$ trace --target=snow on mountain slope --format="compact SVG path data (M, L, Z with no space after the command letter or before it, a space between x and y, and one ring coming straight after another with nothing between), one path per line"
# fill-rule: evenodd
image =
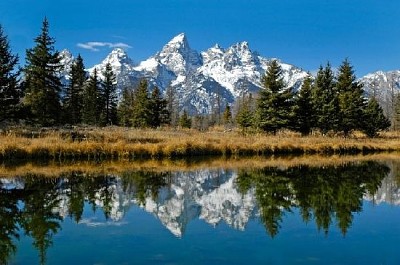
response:
M160 63L166 66L168 70L172 71L177 76L186 76L196 70L202 63L202 59L200 55L196 51L191 49L184 33L181 33L175 37L164 46L161 51L156 54L155 57Z
M400 70L386 72L380 71L368 74L358 80L363 84L366 96L370 97L374 96L378 101L382 107L386 115L390 118L392 115L392 105L394 104L396 96L400 91Z
M265 73L271 60L263 58L257 53L251 51L247 42L242 42L234 45L225 50L218 45L215 46L202 53L204 64L199 70L201 73L214 79L224 87L228 89L235 98L244 93L250 92L255 93L262 87L261 82L261 78ZM292 87L296 90L300 87L302 82L307 75L307 72L288 64L280 63L283 71L284 80L288 87Z
M136 85L136 81L133 77L139 73L135 73L134 67L135 65L133 61L122 48L115 48L101 63L94 66L87 70L91 75L96 68L99 79L103 79L103 73L105 70L107 63L110 63L113 72L116 76L117 84L117 94L122 96L122 90L126 87L130 87Z
M185 34L181 33L173 38L158 52L153 56L135 65L125 52L120 48L115 49L99 64L89 69L90 74L96 68L101 79L106 63L110 63L117 78L117 85L119 93L125 87L135 87L142 78L148 79L150 88L157 85L163 93L170 86L176 89L180 103L180 110L185 109L192 114L206 114L217 110L216 106L222 106L221 112L226 104L232 104L238 96L248 92L257 93L261 86L261 78L264 74L271 60L261 57L258 53L251 51L247 42L238 43L228 48L224 49L217 45L200 54L196 51L191 49ZM307 73L292 65L281 63L285 82L289 86L298 89Z
M75 59L69 50L65 49L59 53L60 63L62 66L61 77L62 75L62 82L65 83L69 80L70 76L70 72Z

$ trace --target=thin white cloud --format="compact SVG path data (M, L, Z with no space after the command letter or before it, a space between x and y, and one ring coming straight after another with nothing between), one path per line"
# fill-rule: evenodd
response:
M77 45L78 47L92 51L99 51L101 47L116 48L126 48L124 49L132 48L131 46L125 43L119 42L115 43L107 42L102 42L92 41L94 42L78 43Z

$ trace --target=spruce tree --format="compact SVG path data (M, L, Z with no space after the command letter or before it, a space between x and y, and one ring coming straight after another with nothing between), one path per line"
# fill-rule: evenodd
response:
M179 120L179 124L181 128L186 128L190 129L192 125L192 121L188 114L186 110L184 110L182 115L181 116Z
M223 117L224 125L228 125L232 124L232 115L231 108L229 104L226 104L225 109L223 113Z
M18 60L18 56L12 54L8 40L7 36L5 34L1 25L0 26L0 123L6 120L13 120L17 119L22 93L21 89L18 84L18 79L20 72L17 68Z
M336 85L337 91L339 95L339 130L343 132L346 137L352 130L361 128L361 117L366 104L364 99L362 85L356 81L353 68L350 64L348 60L346 59L339 68L339 72Z
M82 123L90 125L99 125L100 119L99 98L99 82L97 74L97 69L94 70L88 81L86 82L84 92L83 102Z
M82 122L83 99L84 93L84 85L87 78L84 65L83 60L80 53L77 58L73 63L69 74L70 76L70 80L66 90L66 95L64 99L64 105L65 119L64 121L74 125Z
M150 105L150 109L151 113L150 118L150 125L152 128L156 128L162 125L162 124L166 124L169 123L169 119L170 117L169 113L167 109L167 102L161 95L160 91L158 87L154 87L152 93L151 92Z
M263 87L260 91L257 103L256 118L257 127L267 132L271 132L275 134L280 129L289 127L293 114L293 97L294 95L291 88L285 88L282 73L282 69L276 60L273 60L268 67L266 74L262 79Z
M337 92L336 87L335 77L333 72L329 63L324 67L320 66L312 91L313 105L317 116L316 119L316 124L323 134L325 134L331 130L337 131L339 124L339 101Z
M389 128L391 124L389 120L384 116L383 111L383 110L379 105L376 99L375 98L371 98L368 102L368 103L364 111L362 118L362 130L367 136L372 138L373 137L377 136L379 131L385 130Z
M311 130L315 125L315 111L313 107L312 100L311 89L312 91L312 80L311 76L307 76L304 81L299 93L295 101L295 130L299 132L304 136L310 134Z
M176 89L170 86L166 89L166 91L165 98L167 102L167 110L170 116L169 123L172 127L176 127L178 125L179 117L179 104L177 96L177 92Z
M236 117L236 122L241 129L244 134L249 128L253 126L254 122L254 112L252 107L253 103L253 101L252 94L247 95L249 96L243 95L243 96L239 103L238 107L238 111Z
M44 126L49 126L57 124L59 120L61 106L59 94L62 86L60 78L60 71L62 68L60 61L59 53L55 50L54 45L55 41L49 34L49 24L46 18L45 18L42 25L41 34L34 39L36 45L33 49L28 49L26 53L26 61L27 63L25 67L26 81L26 87L25 104L30 110L33 116L33 121L39 125Z
M100 124L103 126L112 125L117 125L117 106L116 81L116 77L112 70L111 64L107 62L104 72L102 73L104 78L101 82L100 88L99 99L99 106L101 109L101 120Z
M398 93L395 100L394 118L394 130L400 130L400 93Z
M133 90L130 88L124 88L122 92L122 97L120 102L118 106L118 117L119 125L127 127L133 126L132 125L133 108L134 102L134 97Z
M150 100L148 90L148 82L144 79L142 79L139 84L134 93L134 104L132 110L132 124L134 127L138 127L142 128L150 126L151 113L150 106Z

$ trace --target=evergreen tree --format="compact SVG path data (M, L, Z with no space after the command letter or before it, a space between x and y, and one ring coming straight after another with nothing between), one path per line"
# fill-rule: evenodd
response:
M336 87L339 94L339 107L340 111L339 130L343 131L345 136L346 136L353 130L361 128L361 121L360 117L362 116L365 105L365 101L363 95L362 84L358 83L354 74L353 68L350 64L348 60L346 59L339 68L339 74L337 80Z
M179 113L178 108L179 110L179 104L178 102L176 89L170 86L166 90L167 112L168 111L170 118L170 124L172 127L176 127L178 125L179 117Z
M181 128L189 128L190 130L192 123L192 121L188 114L186 110L184 110L182 115L179 120L179 124Z
M142 128L147 127L150 125L151 114L150 107L150 99L148 93L148 82L144 79L142 79L134 93L134 104L132 110L132 124L134 127L138 127Z
M161 95L160 91L158 87L154 87L151 95L150 102L151 115L150 116L150 126L154 128L161 126L162 124L166 124L169 123L169 113L167 109L167 102Z
M225 109L223 115L223 120L225 125L230 125L232 122L232 115L231 108L228 103L227 105L226 103Z
M28 49L26 53L26 60L27 64L25 68L26 78L26 88L25 103L30 110L33 116L33 120L38 124L44 126L49 126L57 124L59 120L59 116L61 107L59 94L62 86L59 73L62 68L60 61L59 53L54 48L55 40L49 36L49 24L46 18L45 18L42 26L41 33L38 37L34 39L36 45L33 49Z
M317 116L316 120L316 124L323 134L326 134L330 130L337 131L339 124L339 104L338 97L336 89L335 77L333 72L329 63L324 67L320 66L312 91L313 105Z
M394 118L394 130L400 130L400 93L398 93L395 100Z
M101 120L100 124L104 126L117 124L117 105L116 82L116 77L112 70L111 64L107 62L104 72L102 73L104 78L100 85L99 102L99 106L101 109Z
M379 105L376 99L375 98L371 98L368 102L368 103L364 111L363 117L362 130L367 136L372 138L373 137L377 136L377 135L379 131L388 129L391 125L389 120L384 116L383 111L383 110Z
M285 86L282 75L282 69L276 60L273 60L268 67L266 74L262 79L264 89L260 90L257 104L256 117L257 126L264 131L275 133L280 129L289 127L293 114L293 97L294 95L291 88L285 88Z
M0 24L0 123L6 120L16 119L18 115L18 111L20 103L20 99L22 95L21 89L18 85L18 77L20 72L16 69L18 62L18 56L12 54L10 48L7 36L4 34L2 26Z
M76 60L73 62L70 73L70 81L66 91L66 95L64 101L64 105L65 117L64 121L73 124L78 124L82 122L83 97L84 91L84 85L87 78L84 65L83 60L80 54L79 54Z
M243 133L249 128L253 126L254 116L254 112L252 107L253 103L252 94L247 95L249 96L244 95L240 103L239 101L238 111L236 117L236 121Z
M134 95L132 89L128 88L124 88L122 92L122 97L118 107L118 117L119 125L127 127L132 126L133 107L134 103Z
M99 104L99 82L97 74L97 69L94 69L94 71L86 83L84 92L83 103L84 101L83 108L82 119L83 123L90 125L98 125L100 118L100 109L98 108Z
M295 101L295 129L303 135L308 135L311 131L311 130L315 125L315 114L312 102L312 97L311 93L312 87L312 80L311 76L307 76Z

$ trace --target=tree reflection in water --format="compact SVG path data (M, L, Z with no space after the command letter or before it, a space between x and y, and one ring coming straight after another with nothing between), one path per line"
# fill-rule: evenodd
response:
M362 162L337 166L316 167L304 166L291 167L287 169L280 169L276 167L241 171L238 178L237 183L240 191L244 193L253 187L260 211L260 218L272 238L278 233L284 212L290 212L294 208L298 208L305 223L314 218L318 229L327 234L334 217L343 235L345 235L353 220L353 213L362 211L362 203L364 194L374 194L379 187L382 180L389 172L389 167L376 162Z
M53 236L60 231L64 219L68 216L77 223L81 221L85 204L91 205L93 211L100 207L106 219L115 215L113 203L122 195L126 201L134 202L140 206L146 204L147 199L158 200L160 190L173 184L179 186L177 175L181 176L186 173L131 171L116 175L92 175L80 172L66 173L55 178L33 175L28 175L11 179L0 179L0 264L6 264L17 250L16 243L23 234L33 239L33 246L38 250L40 263L46 264L46 252L53 242ZM245 195L252 189L258 207L260 219L271 237L276 236L282 224L284 214L298 208L304 222L315 220L318 229L327 234L330 226L336 220L338 225L344 236L352 223L354 213L362 211L363 196L368 193L374 194L389 171L388 166L375 162L361 162L335 166L320 167L300 166L285 169L273 167L259 169L239 170L237 175L233 173L235 180L233 188ZM186 191L190 194L182 197L183 199L200 194L211 194L213 190L228 180L223 170L218 172L218 179L210 178L211 183L195 184L190 187L201 187L204 191ZM61 213L60 206L61 202L66 204Z

